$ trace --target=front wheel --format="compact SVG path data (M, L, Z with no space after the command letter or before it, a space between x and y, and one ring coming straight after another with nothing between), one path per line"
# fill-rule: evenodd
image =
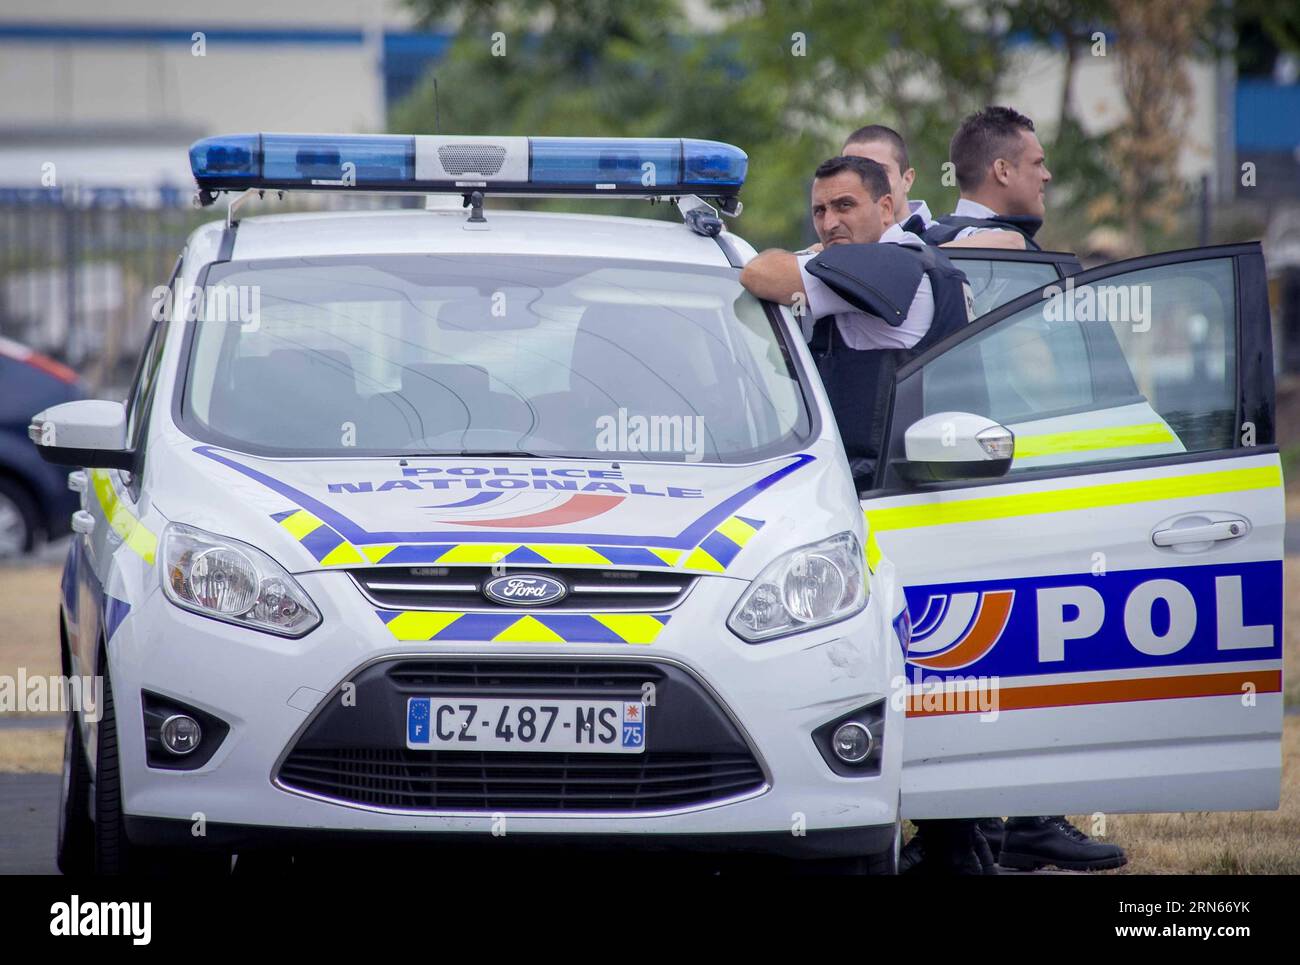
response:
M70 703L66 714L65 741L57 835L57 865L64 875L92 873L95 863L94 827L91 819L89 802L90 776L76 712Z
M133 844L127 837L122 806L121 772L117 738L115 709L110 676L106 660L101 662L104 680L103 714L99 722L94 821L94 868L98 875L138 874L155 875L230 874L230 855L217 852L146 848Z
M876 852L837 858L807 859L797 862L797 870L802 874L847 876L880 875L897 875L902 842L902 826L901 813L897 812L889 845Z

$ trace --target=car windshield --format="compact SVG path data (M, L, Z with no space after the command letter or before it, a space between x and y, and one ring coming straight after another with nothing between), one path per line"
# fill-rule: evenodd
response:
M182 411L185 425L200 438L266 455L523 454L668 461L745 462L775 454L807 442L811 427L803 391L785 341L759 303L739 286L735 271L675 264L563 257L404 255L364 258L310 258L218 264L208 272L191 348Z

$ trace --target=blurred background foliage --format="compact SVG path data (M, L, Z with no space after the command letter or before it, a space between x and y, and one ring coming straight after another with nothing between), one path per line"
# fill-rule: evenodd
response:
M1281 50L1300 51L1300 5L1261 0L998 0L980 5L937 0L661 0L409 0L424 26L454 29L458 37L442 62L393 113L392 130L403 132L704 137L738 144L750 155L750 172L738 229L757 246L796 247L813 238L806 210L811 171L819 161L838 152L846 133L865 123L886 123L905 134L918 176L911 197L926 199L936 215L951 210L957 190L942 170L952 132L965 114L998 100L999 83L1014 66L1013 50L1028 41L1063 51L1067 66L1058 115L1039 126L1053 176L1044 241L1072 249L1094 228L1114 229L1133 253L1196 243L1193 216L1200 186L1179 184L1175 161L1188 85L1184 66L1188 57L1233 57L1251 70ZM1105 133L1089 133L1072 107L1078 64L1093 53L1099 31L1106 39L1107 55L1122 57L1126 118ZM646 213L628 201L625 212Z

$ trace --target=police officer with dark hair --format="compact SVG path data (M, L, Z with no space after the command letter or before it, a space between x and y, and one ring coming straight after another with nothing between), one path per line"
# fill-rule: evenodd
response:
M921 236L937 224L924 200L910 200L909 193L915 179L915 170L910 164L906 141L896 130L882 124L870 124L857 129L847 138L841 151L842 155L860 157L875 161L884 168L889 179L895 219L908 231ZM942 247L966 247L1024 249L1023 237L1016 231L991 229L980 231L975 235L943 242Z
M870 486L896 368L969 321L972 302L965 277L943 254L895 222L889 178L880 164L863 158L840 156L824 161L814 173L810 211L820 243L802 254L771 248L752 259L739 276L743 286L758 297L795 307L822 377L855 478L861 488Z
M954 166L961 198L952 214L942 217L924 233L926 241L932 244L941 244L966 238L978 232L995 229L1015 231L1023 240L1023 247L1033 250L1040 248L1032 239L1042 224L1045 212L1044 189L1052 177L1045 164L1045 154L1031 119L1008 107L990 106L965 118L950 142L949 160Z
M973 243L977 245L993 231L1014 232L1025 249L1040 250L1033 239L1045 216L1044 190L1051 177L1031 119L1007 107L990 106L965 118L950 142L950 161L954 164L961 198L952 214L941 218L923 233L929 244ZM1001 866L1030 870L1047 864L1079 871L1120 867L1128 861L1120 846L1096 841L1059 815L1038 817L988 818L978 820L979 835L972 840L978 854L985 842ZM949 863L964 852L971 822L920 822L921 834L910 843L901 865L921 867L938 853Z

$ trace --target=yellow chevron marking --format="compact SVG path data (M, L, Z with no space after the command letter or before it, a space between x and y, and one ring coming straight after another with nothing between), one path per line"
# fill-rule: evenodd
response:
M321 560L321 564L325 566L346 565L364 562L364 557L353 544L344 541L332 550Z
M368 560L373 563L377 563L381 561L390 553L397 548L397 544L387 544L385 545L376 545L359 547L361 551Z
M696 569L714 572L725 572L725 567L701 547L696 547L681 566L686 569Z
M458 612L436 612L408 611L399 614L386 624L397 640L406 641L420 641L429 640L436 634L457 620L462 614Z
M564 544L547 544L545 545L532 545L528 547L550 562L556 564L610 566L608 559L589 546Z
M543 643L562 643L567 642L553 630L530 615L525 615L517 620L511 625L493 638L494 642Z
M299 510L281 522L281 526L287 530L295 539L301 540L324 523L313 514L305 510Z
M454 563L477 564L489 564L499 562L512 551L518 548L519 544L501 544L465 543L453 547L437 560L438 564Z
M621 637L628 644L651 644L664 628L664 624L654 617L646 614L590 614L593 618Z
M756 528L740 519L734 516L727 519L716 528L718 532L730 539L738 545L743 547L753 535L757 532Z

